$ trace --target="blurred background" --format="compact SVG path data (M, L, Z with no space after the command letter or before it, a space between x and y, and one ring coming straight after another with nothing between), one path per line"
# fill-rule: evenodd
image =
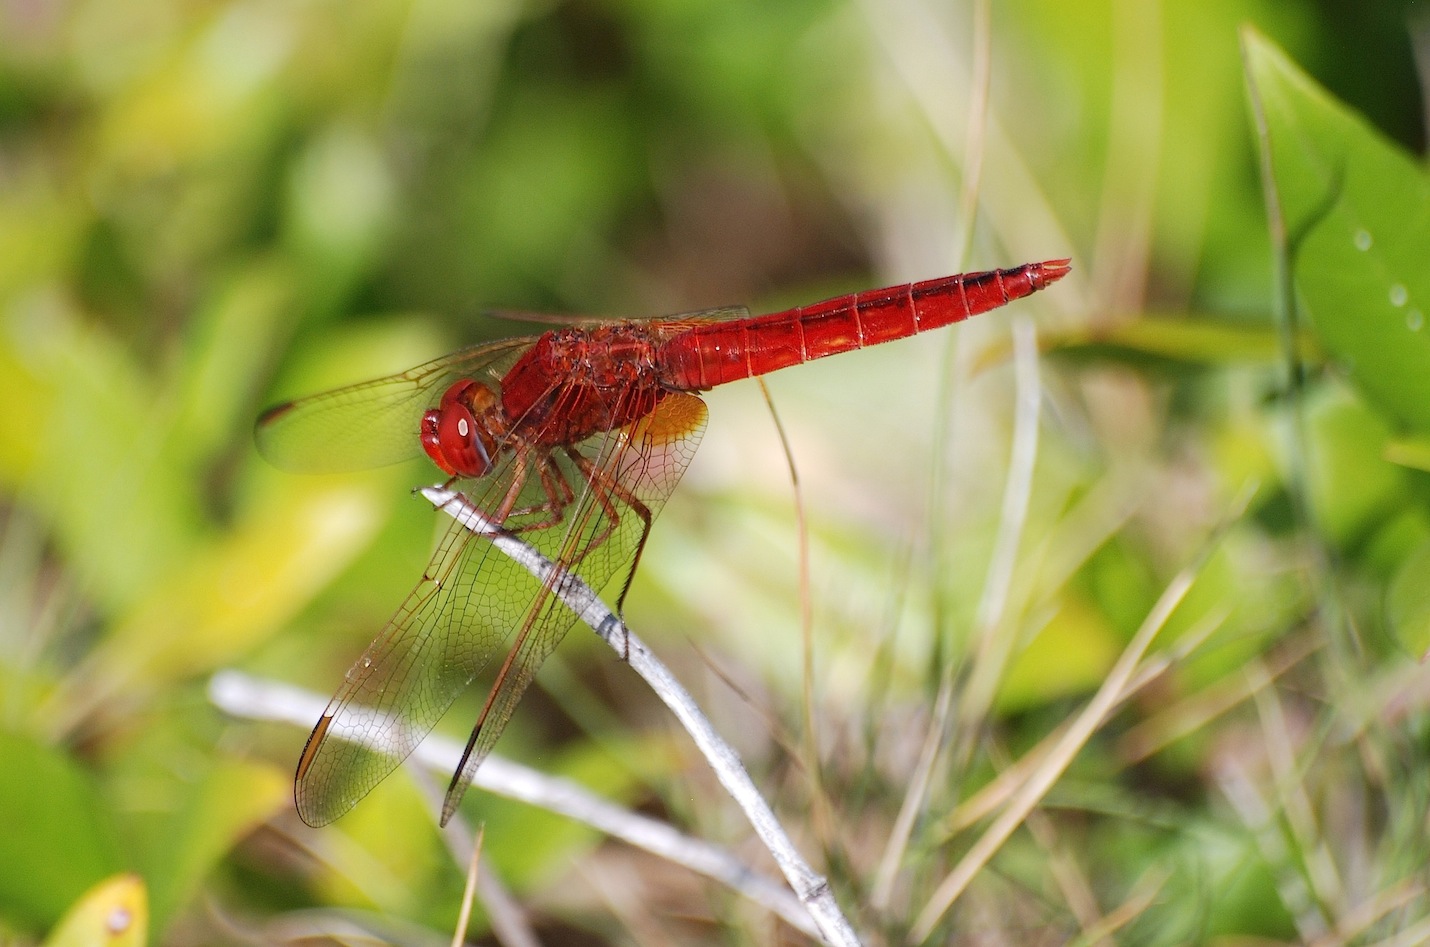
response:
M861 931L878 943L904 942L916 915L983 824L958 806L1086 705L1173 576L1190 567L1197 580L1157 640L1170 668L1115 715L936 928L935 941L1011 943L1394 943L1426 915L1427 677L1416 661L1430 623L1424 474L1382 459L1394 427L1337 374L1315 374L1302 401L1287 402L1274 269L1237 31L1251 23L1388 139L1418 156L1426 131L1415 45L1424 12L1415 2L1056 0L629 0L299 0L3 0L0 4L0 710L0 940L37 943L101 880L136 872L151 943L448 942L465 872L443 847L428 800L401 771L333 827L310 831L293 813L290 778L307 728L228 715L209 702L210 675L230 668L328 695L422 572L435 516L410 490L439 478L426 461L356 475L299 477L268 468L253 450L252 420L273 401L391 372L512 330L481 316L484 307L629 317L740 303L765 312L873 286L1069 255L1073 274L1048 292L955 329L792 369L767 379L797 466L807 525L817 779L804 752L801 536L787 458L757 384L712 391L709 433L656 526L626 613L732 740ZM463 816L486 825L483 859L548 944L801 942L801 936L729 890L573 823L474 791ZM497 751L729 846L762 872L774 870L684 737L621 662L577 627L519 709ZM1011 326L1037 325L1035 453L1020 455ZM464 737L479 694L438 728ZM1314 447L1312 464L1286 445L1297 424ZM935 759L923 748L931 728L949 739ZM490 937L480 904L469 936Z

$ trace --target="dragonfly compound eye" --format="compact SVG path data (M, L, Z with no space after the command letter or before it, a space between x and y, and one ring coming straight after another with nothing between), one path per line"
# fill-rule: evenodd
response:
M438 407L428 410L424 415L421 428L421 441L428 456L444 471L450 475L476 478L484 475L492 468L495 440L473 411L473 406L481 407L480 402L491 401L489 389L467 379L455 384L445 392Z

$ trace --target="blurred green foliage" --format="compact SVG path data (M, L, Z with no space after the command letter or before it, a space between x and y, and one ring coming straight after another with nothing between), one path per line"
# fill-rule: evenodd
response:
M1423 926L1427 903L1425 651L1430 645L1426 284L1430 215L1414 54L1430 41L1412 2L1013 0L992 5L988 122L969 140L976 34L967 2L440 0L7 3L0 4L0 708L0 940L95 944L94 917L119 905L136 924L108 935L175 943L330 936L354 922L404 943L451 929L462 883L411 780L395 775L336 827L312 833L293 816L288 787L303 733L224 716L205 699L208 675L231 666L328 692L416 579L429 547L432 513L404 492L436 476L417 463L355 476L295 477L265 468L251 447L252 418L272 400L393 371L508 329L480 316L484 306L630 316L744 302L767 309L888 282L1070 254L1074 276L1019 308L1040 320L1044 408L1026 523L1003 608L986 604L1013 428L1004 314L963 326L955 359L937 336L847 356L771 378L811 514L818 711L834 831L823 854L841 902L866 930L895 940L966 844L929 829L1085 702L1177 570L1225 531L1158 643L1172 670L1120 712L1048 798L1046 826L1015 835L940 932L953 940L995 916L1013 943L1086 933L1155 876L1159 892L1119 936L1140 944L1311 939L1361 916L1370 939ZM699 679L684 631L744 693L709 684L707 698L787 814L806 811L810 782L772 737L799 726L800 608L788 474L753 385L712 393L711 435L652 536L629 616ZM669 737L621 667L576 634L516 718L500 748L717 839L746 836L686 745ZM537 909L543 934L622 943L629 935L592 876L641 887L638 909L671 940L765 939L769 921L646 862L632 867L585 828L474 792L468 814L488 821L486 862ZM944 676L962 685L955 731L977 751L941 759L891 903L871 907L872 880ZM1288 239L1269 239L1264 188L1271 187ZM942 397L953 393L953 449L942 451ZM960 188L977 183L977 219L962 218ZM1246 517L1220 522L1248 486L1256 492Z

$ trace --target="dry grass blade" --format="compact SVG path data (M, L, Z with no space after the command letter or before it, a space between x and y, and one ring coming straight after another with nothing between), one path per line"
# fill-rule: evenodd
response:
M1146 650L1190 589L1207 557L1220 538L1220 530L1207 543L1195 562L1182 569L1167 586L1096 694L1044 759L1012 796L1007 806L939 886L915 921L912 936L917 943L926 940L945 913L1066 769L1109 712L1123 699ZM1228 522L1235 520L1251 497L1244 492L1232 509Z
M1301 856L1299 860L1316 905L1338 905L1345 901L1345 888L1315 816L1315 809L1307 795L1304 780L1304 767L1297 762L1292 750L1302 743L1293 733L1281 701L1270 687L1270 675L1261 661L1253 661L1245 672L1251 680L1265 738L1266 756L1274 776L1278 801L1277 808ZM1305 755L1308 761L1315 754L1313 750ZM1342 839L1341 844L1349 844L1349 840Z
M803 719L803 753L805 769L810 781L810 800L814 827L823 847L828 849L833 839L834 829L828 800L823 785L819 748L820 742L814 692L814 646L808 522L794 453L764 378L756 378L769 412L788 465L795 511L798 552L798 585L802 654L802 676L801 698Z
M1072 943L1072 947L1083 947L1089 945L1110 944L1112 935L1142 915L1154 901L1170 876L1170 872L1162 869L1147 874L1140 880L1125 901L1101 920L1098 924L1083 931L1082 935Z
M1193 733L1256 694L1255 686L1270 684L1319 649L1321 643L1309 638L1302 638L1293 642L1290 647L1281 651L1265 669L1265 678L1257 679L1241 676L1232 676L1169 706L1128 729L1118 741L1118 755L1128 764L1140 762L1182 737Z
M1038 417L1041 390L1038 379L1036 337L1031 322L1021 318L1014 323L1016 394L1013 446L1004 493L999 529L977 613L978 656L974 663L976 679L986 682L980 687L971 684L969 690L977 695L964 700L960 720L970 721L982 720L1011 647L1010 636L998 634L1008 604L1008 593L1027 516L1036 457ZM943 747L950 709L953 703L954 681L951 668L945 668L924 745L881 860L870 900L878 908L887 907L895 879L917 817L922 813L934 764ZM959 741L957 752L966 753L971 743L966 735ZM991 657L997 642L1005 642L996 660ZM976 708L968 709L970 700L976 702Z
M935 834L945 839L986 817L1004 803L1046 758L1054 746L1059 744L1074 721L1066 721L1053 730L1029 751L971 796L940 823ZM1146 661L1133 676L1123 694L1121 703L1133 696L1178 663L1180 657L1193 651L1223 625L1228 616L1225 611L1209 614L1185 634L1171 657L1153 656Z
M1311 943L1308 947L1343 947L1360 936L1370 927L1392 912L1409 905L1427 894L1425 886L1416 882L1404 881L1375 895L1341 915L1335 929Z
M464 943L470 920L471 909L475 896L480 858L485 828L484 824L479 826L473 842L472 853L468 865L459 915L453 934L452 947L459 947Z
M1280 900L1292 917L1301 941L1309 942L1325 936L1331 926L1319 906L1303 873L1299 870L1289 870L1294 859L1281 828L1276 808L1259 790L1253 778L1238 761L1224 761L1220 767L1217 780L1222 792L1236 811L1247 829L1251 831L1262 856L1273 872Z
M505 947L539 947L540 942L528 912L501 880L492 871L480 871L470 877L471 892L482 904L493 935ZM455 866L466 866L469 873L477 866L485 825L479 826L476 836L459 814L439 829L441 838ZM409 764L407 769L428 805L435 821L439 821L444 799L444 788L438 786L429 769L445 773L451 771L460 757L460 748L452 745L444 765L426 767ZM464 933L468 922L463 918L454 930ZM413 760L427 764L420 747ZM504 764L503 760L496 765L499 773ZM468 905L464 891L464 911ZM441 742L432 749L441 750Z
M1189 589L1195 574L1185 570L1174 578L1093 699L1013 795L1005 809L940 885L915 922L912 939L920 943L932 934L933 928L978 873L1063 773L1106 715L1122 697L1122 692L1146 649Z
M1414 947L1430 942L1430 919L1427 919L1385 940L1371 943L1368 947Z
M1101 911L1091 882L1074 852L1069 850L1060 837L1056 824L1046 813L1035 810L1030 812L1026 824L1033 839L1043 851L1050 877L1056 885L1068 909L1084 931L1094 928L1102 922Z
M1029 512L1037 453L1039 410L1042 394L1037 367L1037 333L1031 320L1021 316L1013 322L1016 399L1012 446L997 535L975 617L975 654L957 715L963 739L956 748L956 765L961 769L972 750L972 734L978 730L991 708L1016 643L1014 635L1003 633L1005 620L1009 612L1010 591Z
M960 270L966 262L973 235L984 157L992 71L992 21L991 0L976 0L973 4L972 46L971 83L962 165L963 179L960 194L960 216L957 248L954 258Z

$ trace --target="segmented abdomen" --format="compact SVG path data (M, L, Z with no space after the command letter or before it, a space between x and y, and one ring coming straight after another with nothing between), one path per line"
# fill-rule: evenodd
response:
M998 270L952 276L847 295L769 315L697 326L665 342L655 356L662 383L681 390L702 390L731 381L756 376L818 358L897 339L949 325L1041 290L1069 272L1068 260L1055 260Z

